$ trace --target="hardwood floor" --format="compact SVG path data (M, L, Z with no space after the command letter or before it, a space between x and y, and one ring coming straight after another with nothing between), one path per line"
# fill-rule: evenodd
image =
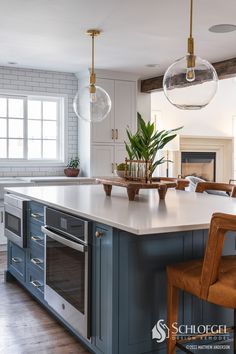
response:
M4 283L4 269L6 269L6 252L0 252L0 353L3 354L86 354L90 353L68 332L48 314L46 310L37 303L23 288L19 286L17 282L8 283Z

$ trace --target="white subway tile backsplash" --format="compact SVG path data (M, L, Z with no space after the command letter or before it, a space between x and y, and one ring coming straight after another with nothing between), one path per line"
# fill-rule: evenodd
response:
M17 68L2 67L0 69L0 90L12 90L20 93L26 91L34 93L37 92L45 92L56 95L60 94L68 96L68 110L67 114L68 120L67 124L68 126L68 159L72 156L77 155L78 149L78 123L77 118L73 110L73 99L77 91L77 79L75 75L71 73L56 72L40 70ZM63 175L64 167L26 167L0 167L0 176L26 176Z

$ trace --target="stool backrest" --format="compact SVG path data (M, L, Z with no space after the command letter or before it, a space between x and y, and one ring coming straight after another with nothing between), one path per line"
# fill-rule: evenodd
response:
M213 182L198 182L196 188L195 192L199 193L203 193L204 191L211 190L228 192L230 196L235 197L236 197L236 191L235 187L236 187L234 184L221 183ZM232 192L235 190L235 193Z
M212 217L209 231L207 244L205 252L202 271L201 278L201 295L203 299L207 299L209 287L216 282L219 276L219 268L223 249L225 236L226 232L231 231L236 231L236 215L225 214L221 213L214 213Z
M185 190L186 187L188 187L190 182L187 180L183 178L166 177L160 177L160 181L170 181L175 182L177 183L176 190Z

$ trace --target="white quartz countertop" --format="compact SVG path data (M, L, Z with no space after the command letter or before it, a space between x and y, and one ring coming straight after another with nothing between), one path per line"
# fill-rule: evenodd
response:
M188 230L205 229L209 228L210 221L211 217L214 212L220 212L236 214L236 198L232 198L191 192L179 191L172 189L168 190L165 201L159 199L158 192L154 190L141 190L135 201L129 201L125 189L113 186L111 198L106 196L102 185L80 185L70 186L25 187L5 188L9 192L14 193L70 213L93 220L139 235L173 232Z

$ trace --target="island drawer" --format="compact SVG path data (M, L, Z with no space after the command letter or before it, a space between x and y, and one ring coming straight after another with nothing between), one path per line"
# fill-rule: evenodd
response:
M29 218L30 222L32 222L41 225L44 223L44 206L41 204L34 202L30 202L29 205Z
M9 242L8 253L8 268L13 275L18 279L24 282L25 280L25 253L24 249L18 247L18 246L11 242Z
M27 286L30 292L40 299L43 299L44 297L44 277L43 272L39 272L29 266L28 265L26 277L27 279Z
M44 246L44 239L45 239L44 235L41 230L41 225L37 225L32 223L29 226L29 241L28 243L30 248L32 247L36 247L43 248Z
M28 251L28 264L35 269L42 271L44 270L44 248L40 246L35 246L37 247L31 247Z

